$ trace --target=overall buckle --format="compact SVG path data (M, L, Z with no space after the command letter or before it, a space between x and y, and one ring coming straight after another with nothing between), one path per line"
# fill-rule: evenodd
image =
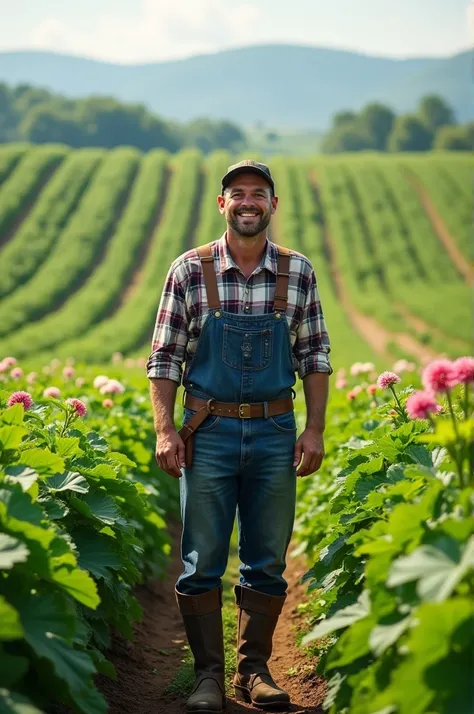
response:
M248 403L243 403L239 405L239 417L242 419L246 419L251 418L251 411L250 413L251 405Z

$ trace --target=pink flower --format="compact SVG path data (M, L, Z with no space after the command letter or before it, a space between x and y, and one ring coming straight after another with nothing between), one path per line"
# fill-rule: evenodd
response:
M347 387L347 380L343 377L339 377L336 381L336 389L343 389Z
M74 408L77 417L84 417L87 412L87 408L85 404L80 400L76 398L67 398L66 403Z
M16 367L11 370L10 375L13 379L20 379L23 375L23 371L20 367Z
M125 391L125 387L116 379L111 379L100 388L100 394L121 394Z
M51 386L44 389L43 394L44 397L56 398L60 398L61 394L61 392L59 388L54 386Z
M406 408L408 415L411 419L426 419L430 413L437 413L439 405L437 404L432 393L425 391L416 391L409 396L406 402Z
M114 405L113 399L107 398L103 400L102 405L103 407L108 408L112 408Z
M0 374L6 372L9 367L4 361L0 362Z
M25 410L29 409L33 406L33 401L31 396L28 392L22 391L15 391L9 398L7 403L8 407L10 407L17 403L21 403Z
M37 373L35 372L30 372L27 376L27 380L28 384L33 385L35 382L37 378Z
M453 362L447 359L439 359L430 363L424 370L422 374L422 383L427 391L436 392L447 392L458 383L458 370L455 369Z
M367 388L367 394L371 396L375 394L377 390L377 385L375 384L369 384Z
M359 385L355 385L357 386L354 386L352 391L353 391L356 396L362 392L362 387Z
M4 365L6 365L7 369L9 367L11 367L17 364L17 359L13 357L5 357L2 361Z
M353 401L356 397L357 396L357 392L353 389L347 393L347 398L349 401Z
M93 385L95 388L99 389L110 380L109 379L106 375L99 375L94 378Z
M401 378L393 372L388 371L384 371L384 372L380 374L377 380L377 384L378 388L382 389L386 389L395 384L400 382Z
M407 371L413 371L416 369L416 365L412 362L410 362L405 359L400 359L393 365L393 369L395 373L401 373Z
M453 364L456 374L456 379L457 383L466 383L466 384L474 382L474 358L465 356L467 357L462 357L455 360Z
M71 378L73 377L75 373L75 369L71 366L65 366L62 373L65 378Z
M80 389L83 385L84 386L86 380L82 377L78 377L75 381L75 386Z

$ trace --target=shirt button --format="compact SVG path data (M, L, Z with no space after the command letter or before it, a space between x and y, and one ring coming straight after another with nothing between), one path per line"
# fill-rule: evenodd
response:
M250 309L248 305L245 305L245 311L248 311Z

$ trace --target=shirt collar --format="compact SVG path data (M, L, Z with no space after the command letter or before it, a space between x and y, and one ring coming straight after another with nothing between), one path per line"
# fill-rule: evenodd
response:
M267 237L265 249L260 265L256 268L255 273L261 272L261 270L265 269L277 275L277 268L278 252L275 244L268 240ZM220 272L222 273L230 269L240 269L231 256L228 246L226 237L226 233L224 233L218 242L218 251L220 266Z

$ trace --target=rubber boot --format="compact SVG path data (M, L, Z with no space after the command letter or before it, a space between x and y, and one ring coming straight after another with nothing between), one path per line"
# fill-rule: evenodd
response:
M267 664L272 652L273 636L286 596L272 596L240 585L235 587L236 600L238 608L238 649L237 672L234 678L235 693L237 701L249 702L263 709L288 709L290 705L290 697L286 692L276 685L271 676Z
M176 590L176 598L183 620L189 644L194 657L194 667L196 679L192 692L187 702L187 713L192 714L221 714L225 705L225 667L222 618L222 588L219 587L200 595L183 595Z

